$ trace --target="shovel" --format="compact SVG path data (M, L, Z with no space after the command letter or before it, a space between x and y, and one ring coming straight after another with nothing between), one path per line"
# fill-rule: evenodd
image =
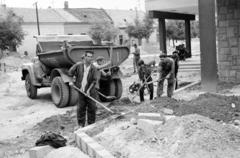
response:
M88 95L84 92L74 85L71 85L72 87L78 91L83 94L87 97L94 101L94 102L98 104L102 107L108 111L113 114L115 114L117 113L113 111L107 107L103 104L101 103L97 100L89 95Z
M106 99L108 100L112 100L116 99L116 96L107 96L98 91L97 91L99 95L100 95Z

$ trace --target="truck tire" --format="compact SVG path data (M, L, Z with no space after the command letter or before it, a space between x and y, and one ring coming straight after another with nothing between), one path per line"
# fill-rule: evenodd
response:
M51 92L52 100L55 105L60 108L66 107L68 105L69 97L69 90L68 86L64 83L61 77L55 77L52 82L51 87Z
M31 75L27 74L25 80L25 89L26 87L27 96L32 99L35 99L37 96L37 87L33 85L31 81L30 76Z
M115 96L115 91L116 89L114 80L109 80L107 81L101 81L100 84L100 92L106 96ZM106 98L102 97L104 96L99 95L100 100L104 102L106 102L113 101Z
M69 95L70 93L69 98L68 106L73 106L77 104L78 98L79 97L78 93L73 87L69 86Z
M120 99L122 95L123 89L121 79L116 79L114 80L115 86L116 90L115 88L115 93L116 99Z

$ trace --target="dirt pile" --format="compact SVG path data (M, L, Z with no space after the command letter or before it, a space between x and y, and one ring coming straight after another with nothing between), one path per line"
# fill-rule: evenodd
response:
M177 117L168 121L163 125L156 130L157 140L156 142L159 144L159 149L164 152L164 158L203 158L211 158L213 157L224 158L228 157L235 158L239 157L240 151L240 130L235 128L228 125L223 125L205 117L198 115L185 115L187 116Z
M197 98L193 100L189 101L178 100L170 98L165 97L152 101L150 104L148 103L143 104L137 111L140 112L161 112L163 107L164 108L169 108L173 110L174 111L174 115L181 116L189 114L197 114L202 115L215 120L217 121L232 122L236 119L240 119L240 97L236 96L224 96L216 94L206 93L202 94Z
M180 117L176 117L169 120L163 125L160 125L155 132L157 137L149 137L140 129L136 125L132 125L128 122L124 121L120 122L115 122L104 130L103 132L94 137L95 139L114 155L116 158L144 158L148 157L155 158L211 158L215 157L222 158L230 157L233 158L238 158L240 153L240 130L228 125L222 125L222 124L203 116L197 115L187 115Z

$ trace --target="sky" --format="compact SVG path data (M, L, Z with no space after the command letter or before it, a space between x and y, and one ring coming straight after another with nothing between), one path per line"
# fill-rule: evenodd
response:
M114 9L124 9L128 10L131 9L135 9L137 6L137 9L141 10L145 10L145 0L68 0L69 6L71 8L95 8ZM1 5L2 4L6 4L8 8L9 7L16 7L27 8L31 8L35 7L32 5L36 2L38 2L38 7L41 8L47 8L50 6L53 8L63 8L65 0L0 0Z

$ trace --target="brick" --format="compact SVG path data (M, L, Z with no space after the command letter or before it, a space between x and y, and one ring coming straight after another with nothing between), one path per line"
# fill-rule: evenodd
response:
M234 18L233 9L232 12L233 13L227 14L227 19L233 19Z
M144 131L146 135L150 137L155 136L155 132L154 132L156 128L163 124L163 122L161 121L152 120L144 119L139 119L138 122L138 127Z
M228 26L228 22L226 21L219 21L218 26L221 27L227 27Z
M225 28L218 28L218 32L221 34L226 34L227 33L227 29Z
M231 38L230 40L229 38L229 43L231 47L238 46L238 39L236 38Z
M226 41L227 39L227 38L226 34L222 33L220 34L219 32L218 39L220 41Z
M107 150L103 150L96 153L96 158L113 158L115 157L111 155L110 152L107 151Z
M235 47L231 48L231 53L233 56L237 56L239 54L239 50L238 47Z
M173 113L174 113L172 109L164 108L163 109L163 113L169 115L173 115Z
M77 158L75 157L82 158L89 158L89 156L88 156L78 149L79 148L67 146L66 147L62 147L50 152L46 157L43 158Z
M230 77L235 77L236 75L236 71L235 70L231 70L229 74L230 74Z
M229 20L228 24L230 25L228 26L238 26L239 22L236 20Z
M96 142L91 142L93 143L89 143L88 146L88 155L91 157L96 157L97 153L103 150L105 150L103 147Z
M230 48L220 48L219 51L220 56L222 54L230 54ZM221 47L220 44L219 47Z
M234 31L234 27L228 27L227 30L227 37L234 37L235 36Z
M219 41L219 45L221 45L221 48L228 48L229 44L228 45L228 41Z
M43 158L50 152L54 150L56 150L52 147L47 145L48 146L44 146L34 147L29 150L29 158Z
M165 116L163 114L159 113L138 113L138 119L148 119L153 120L164 121L165 123Z
M219 9L219 13L222 14L227 14L227 7L220 7Z
M234 18L236 19L240 19L240 13L238 9L234 11Z

